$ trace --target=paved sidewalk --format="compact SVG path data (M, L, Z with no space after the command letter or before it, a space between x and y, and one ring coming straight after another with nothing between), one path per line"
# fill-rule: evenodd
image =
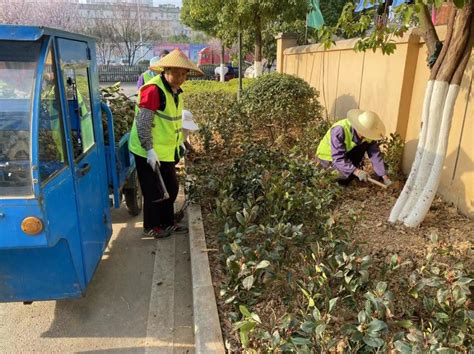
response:
M160 240L141 238L142 216L130 217L123 205L121 209L113 210L113 235L108 247L84 298L78 300L35 302L31 305L24 305L20 303L0 303L0 353L49 352L140 353L194 353L192 305L192 291L190 267L188 235L174 235L168 239Z

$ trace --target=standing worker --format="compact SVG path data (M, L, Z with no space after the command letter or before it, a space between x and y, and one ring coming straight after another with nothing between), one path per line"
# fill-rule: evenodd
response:
M363 169L363 159L366 152L372 163L375 173L383 179L384 184L388 186L392 183L386 172L383 159L377 141L385 135L385 128L384 124L377 114L371 111L365 111L357 109L352 109L347 113L347 118L339 121L334 124L325 135L317 148L316 155L322 166L326 168L331 166L341 174L341 178L337 181L343 185L347 185L350 181L356 177L361 181L367 182L369 176Z
M137 89L138 89L142 86L147 83L161 71L160 68L156 68L156 63L162 58L168 54L169 54L169 51L165 49L166 50L162 50L159 56L156 56L150 59L149 68L148 70L141 74L137 82ZM155 67L155 70L152 69L152 67Z
M137 171L144 199L143 215L144 219L144 235L159 238L167 237L174 232L184 232L188 229L175 223L174 206L179 187L175 166L182 156L181 144L183 144L182 119L183 102L181 86L185 81L188 73L191 69L201 75L205 74L193 63L178 48L155 63L157 67L163 68L163 72L153 78L139 90L138 103L139 110L132 127L129 143L129 149L135 156ZM170 198L160 202L155 202L160 196L158 175L154 171L158 166Z

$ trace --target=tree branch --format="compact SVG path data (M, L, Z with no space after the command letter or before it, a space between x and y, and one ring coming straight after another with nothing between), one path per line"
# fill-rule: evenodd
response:
M446 36L443 45L443 47L436 61L436 62L431 71L430 80L431 80L435 79L437 74L446 54L451 42L454 25L454 23L456 16L457 10L453 7L450 13L449 20L448 18L447 31Z
M453 77L455 71L461 63L465 49L469 42L469 36L472 18L473 4L465 5L462 9L458 10L454 24L452 38L447 51L446 55L436 76L436 80L448 82L450 83Z
M430 15L428 7L423 3L419 0L418 4L420 7L420 11L419 15L420 23L421 35L424 39L428 49L428 55L431 56L435 51L436 47L436 43L439 42L439 39Z
M471 56L473 46L474 38L474 20L472 19L472 15L474 4L470 3L472 4L464 6L471 6L471 23L469 31L470 31L469 36L468 42L466 44L462 58L459 64L454 73L453 77L451 81L452 84L460 85L462 80L463 74Z

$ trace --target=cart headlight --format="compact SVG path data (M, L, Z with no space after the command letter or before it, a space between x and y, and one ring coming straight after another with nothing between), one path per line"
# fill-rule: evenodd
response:
M27 217L22 221L21 226L21 228L24 233L28 235L36 235L40 233L43 229L43 225L42 221L39 218L32 216L28 217Z

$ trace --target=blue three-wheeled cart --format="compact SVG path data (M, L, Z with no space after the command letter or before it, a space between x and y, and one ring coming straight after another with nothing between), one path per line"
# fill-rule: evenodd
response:
M107 106L101 103L95 54L95 43L93 38L46 28L0 25L0 301L18 301L29 302L39 300L76 298L82 296L92 278L112 233L110 204L118 208L123 194L130 213L136 216L141 210L141 197L133 157L128 150L128 134L115 144L112 115ZM109 146L104 144L101 114L106 114L107 118Z

